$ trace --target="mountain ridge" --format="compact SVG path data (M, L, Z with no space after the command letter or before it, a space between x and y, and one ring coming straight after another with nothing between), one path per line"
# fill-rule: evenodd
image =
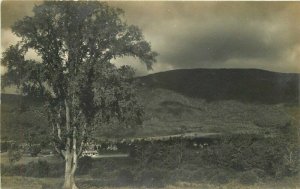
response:
M162 88L174 91L187 96L202 98L209 101L218 100L237 100L245 102L256 102L269 104L284 103L299 103L299 88L300 74L294 73L284 73L274 72L257 69L179 69L177 70L173 70L151 74L137 78L142 82L144 87L153 88Z

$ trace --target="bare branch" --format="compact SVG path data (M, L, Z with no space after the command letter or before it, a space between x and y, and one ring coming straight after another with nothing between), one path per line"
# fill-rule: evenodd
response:
M57 153L61 156L62 156L63 159L65 159L65 151L61 149L58 148L54 142L54 147Z
M57 148L57 144L54 140L53 143L53 145L57 153L63 157L61 158L65 158L65 153L61 148L60 150L58 146ZM52 133L54 137L55 135L55 127L53 123L52 125ZM63 140L59 141L62 142L62 141Z
M62 141L61 132L61 128L59 123L56 123L57 130L57 134L60 141Z

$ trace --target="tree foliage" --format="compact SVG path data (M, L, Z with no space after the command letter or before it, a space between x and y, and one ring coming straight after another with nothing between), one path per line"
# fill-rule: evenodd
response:
M120 125L128 127L141 123L142 109L137 100L132 82L134 71L130 66L117 67L110 62L114 59L126 56L132 56L140 59L150 69L158 53L152 51L149 43L145 41L141 31L138 27L126 24L122 16L124 11L117 8L113 8L102 2L46 2L41 5L35 6L33 10L34 16L28 16L18 21L12 26L12 32L22 39L16 44L9 47L3 54L2 64L8 70L3 77L2 87L13 84L18 86L24 95L33 95L45 98L49 121L53 131L53 142L56 149L67 161L71 159L76 164L72 171L76 170L77 160L96 126ZM26 59L26 53L30 50L34 50L42 61Z

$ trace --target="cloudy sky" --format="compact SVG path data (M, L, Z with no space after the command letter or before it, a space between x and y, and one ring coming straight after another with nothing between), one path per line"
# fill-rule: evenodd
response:
M154 66L152 71L148 71L145 66L141 64L136 60L131 58L127 58L120 60L116 60L116 64L125 63L130 63L136 68L139 75L144 75L150 73L174 69L191 68L255 68L281 72L295 72L300 73L300 2L205 2L140 2L110 2L109 5L121 8L125 11L125 18L128 23L138 25L142 30L147 41L151 42L153 49L159 53L158 60ZM40 2L15 2L3 1L1 9L1 46L3 50L18 40L11 32L10 27L16 20L20 19L26 15L32 15L31 10L34 4L38 4ZM27 56L34 57L34 53L30 52Z

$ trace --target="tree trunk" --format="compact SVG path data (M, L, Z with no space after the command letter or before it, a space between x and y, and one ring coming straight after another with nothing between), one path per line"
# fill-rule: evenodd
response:
M63 189L78 189L76 185L75 184L75 179L74 175L77 167L77 162L76 143L76 130L74 127L73 131L73 135L67 137L66 149L65 158L65 178L64 182ZM70 109L68 104L66 100L65 99L66 117L66 128L67 132L70 132L71 126L70 113ZM73 144L72 148L71 146L71 140Z
M65 162L65 178L64 182L63 189L78 189L75 183L75 179L74 175L76 168L77 163L73 162L74 160L73 154L71 153L66 153Z

